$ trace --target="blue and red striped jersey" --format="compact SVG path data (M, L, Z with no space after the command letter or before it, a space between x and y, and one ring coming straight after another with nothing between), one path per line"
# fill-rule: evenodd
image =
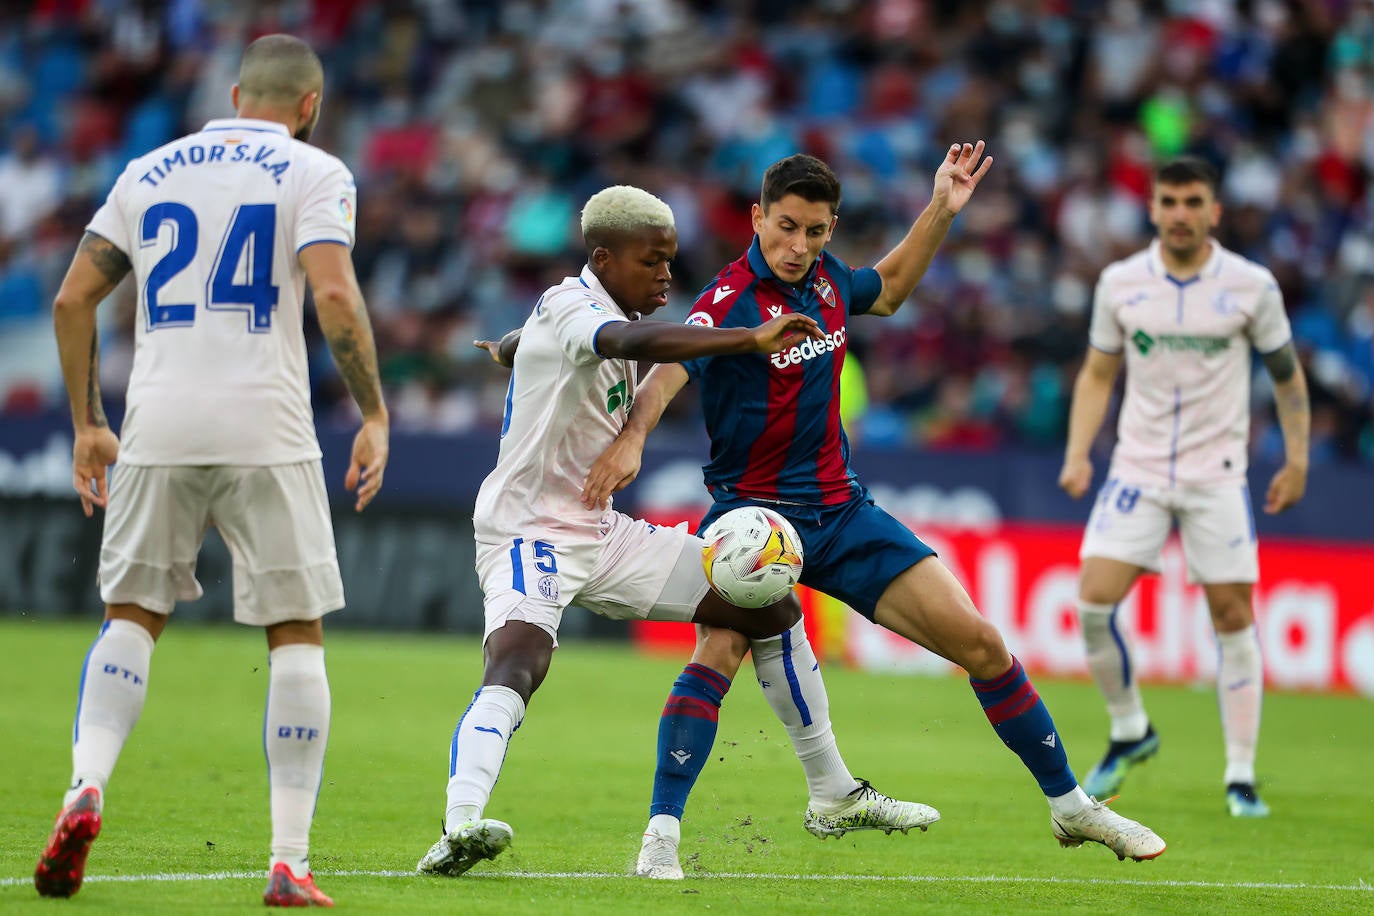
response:
M873 268L852 269L826 251L822 253L801 285L794 286L779 280L768 266L756 237L747 253L720 272L698 297L686 323L719 327L754 327L778 315L795 312L815 318L826 337L821 341L810 341L773 355L757 354L705 357L682 364L700 386L701 402L712 450L704 472L706 486L717 499L740 497L812 505L841 504L862 491L849 465L849 445L840 421L840 376L847 343L847 318L868 311L881 293L882 280Z

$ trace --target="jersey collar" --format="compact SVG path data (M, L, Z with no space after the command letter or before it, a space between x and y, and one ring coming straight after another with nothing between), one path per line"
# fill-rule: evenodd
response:
M1209 236L1210 252L1209 256L1193 279L1205 277L1214 277L1220 272L1222 265L1221 255L1222 247L1216 239ZM1149 266L1151 271L1155 276L1168 278L1179 283L1168 271L1163 261L1161 252L1162 244L1156 237L1150 244L1148 251Z
M249 118L225 118L210 120L202 130L207 131L247 131L276 133L288 138L291 136L286 126L279 122Z
M579 282L590 290L601 300L610 305L615 314L628 317L620 305L605 289L588 264L583 267L579 275Z

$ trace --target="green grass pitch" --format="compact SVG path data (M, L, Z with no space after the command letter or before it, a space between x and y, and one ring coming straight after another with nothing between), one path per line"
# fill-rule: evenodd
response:
M623 646L572 642L556 653L553 668L514 741L487 813L513 824L516 842L504 856L454 881L415 876L414 864L439 834L449 736L480 678L480 650L471 638L333 632L326 639L334 705L331 741L312 839L312 861L319 885L349 911L424 913L881 913L1374 912L1374 715L1366 698L1269 693L1258 770L1273 815L1265 821L1232 820L1223 810L1220 732L1211 688L1148 687L1146 699L1164 743L1159 756L1131 774L1115 807L1154 826L1170 846L1154 863L1120 862L1102 846L1062 850L1051 836L1047 808L1030 777L994 736L963 679L882 676L827 667L836 732L851 769L887 792L935 805L944 817L925 834L860 833L821 843L801 829L806 785L781 727L769 712L746 664L725 703L717 745L689 806L682 848L687 881L651 882L631 877L647 807L659 710L684 659L640 656ZM154 657L148 703L108 790L103 833L93 848L83 889L71 901L42 901L31 887L32 870L69 774L69 739L79 667L96 625L0 619L0 912L260 912L269 830L261 719L267 678L262 634L247 628L169 627ZM1106 725L1096 693L1087 682L1039 681L1080 775L1102 749Z

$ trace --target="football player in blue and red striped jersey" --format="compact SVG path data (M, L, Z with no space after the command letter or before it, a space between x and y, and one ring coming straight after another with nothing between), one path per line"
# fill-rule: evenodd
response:
M935 176L932 199L901 242L873 267L851 268L825 249L837 224L841 185L826 163L802 153L778 161L764 175L760 201L751 208L755 237L747 253L721 271L699 296L687 323L718 327L752 326L773 316L797 312L814 318L824 335L772 355L721 356L657 365L641 383L625 429L591 469L582 498L596 506L637 476L643 442L672 398L689 380L697 382L712 448L703 476L714 501L701 526L739 505L761 504L781 513L797 528L805 550L802 583L844 601L860 614L966 669L976 696L998 735L1024 762L1051 803L1053 834L1066 846L1099 841L1123 858L1152 859L1166 846L1152 831L1107 809L1080 789L1050 714L994 625L983 618L958 580L911 530L877 506L849 466L849 444L840 420L840 381L851 315L891 316L909 298L955 218L992 165L982 142L951 145ZM806 772L810 798L803 825L817 837L838 836L854 829L923 829L940 815L928 806L894 800L852 776L837 749L818 663L800 622L779 637L751 642L733 631L700 627L694 657L675 682L661 718L653 798L637 871L647 877L682 878L677 849L685 801L714 743L719 706L747 651L753 650L755 672L771 707L783 722Z

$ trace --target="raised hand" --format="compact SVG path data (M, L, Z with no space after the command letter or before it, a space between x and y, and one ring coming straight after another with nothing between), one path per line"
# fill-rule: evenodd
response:
M977 186L994 162L991 156L983 158L985 143L980 140L973 144L953 144L949 149L946 158L937 171L934 182L933 201L953 214L957 214L969 200Z

